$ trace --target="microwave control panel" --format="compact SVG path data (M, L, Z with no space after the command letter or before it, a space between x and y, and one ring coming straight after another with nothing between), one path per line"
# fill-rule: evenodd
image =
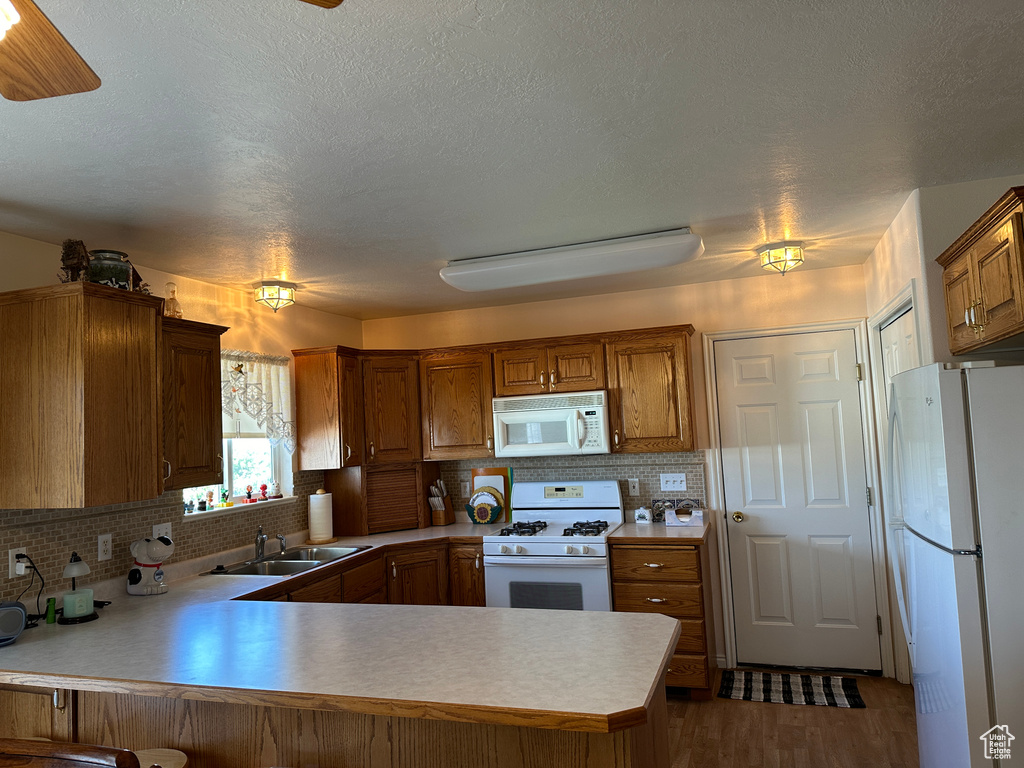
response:
M583 443L584 452L587 448L600 448L602 444L601 436L604 432L606 425L603 418L604 410L587 409L582 411L584 418L585 431L586 436Z

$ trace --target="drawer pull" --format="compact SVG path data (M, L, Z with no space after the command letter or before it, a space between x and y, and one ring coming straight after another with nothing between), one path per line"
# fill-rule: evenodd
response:
M664 564L660 563L650 563L644 562L644 566L654 569L659 569L664 567Z
M648 597L644 600L651 603L660 604L668 602L665 598L654 598Z

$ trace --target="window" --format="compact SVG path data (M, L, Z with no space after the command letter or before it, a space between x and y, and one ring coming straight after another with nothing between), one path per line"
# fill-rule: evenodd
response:
M287 358L266 356L253 353L228 350L222 352L222 426L224 437L224 484L184 489L183 499L188 513L209 511L206 500L212 497L214 508L228 500L237 505L259 498L262 484L268 485L267 495L275 496L273 483L278 483L280 495L290 496L292 491L292 455L295 443L294 425L281 414L290 414L290 379Z

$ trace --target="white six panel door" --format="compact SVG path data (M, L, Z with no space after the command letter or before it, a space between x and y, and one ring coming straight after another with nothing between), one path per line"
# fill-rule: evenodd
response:
M827 331L714 342L727 524L739 663L877 670L881 667L866 493L866 479L853 331Z

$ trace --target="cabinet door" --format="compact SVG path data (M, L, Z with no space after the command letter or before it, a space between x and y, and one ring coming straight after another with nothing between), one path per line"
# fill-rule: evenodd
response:
M447 603L448 576L447 567L446 545L411 550L390 550L387 558L388 596L389 602L395 604L424 605L443 605Z
M289 592L288 601L295 602L338 603L342 603L342 579L336 575L296 589Z
M4 715L0 720L0 738L40 738L55 741L72 741L74 717L74 694L71 690L0 684L0 710Z
M1021 213L1014 213L991 231L980 238L973 250L977 292L976 297L981 302L982 342L996 341L1020 330L1024 319L1024 304L1021 297Z
M452 546L449 551L450 587L450 601L451 605L474 606L482 606L486 605L482 545Z
M622 337L607 344L608 380L613 452L634 453L685 451L693 450L694 444L689 373L688 334L684 332L668 332L658 335L638 334L636 339Z
M549 347L547 351L549 389L553 392L569 392L605 389L605 366L603 345L597 342L590 343L568 344Z
M969 265L970 252L966 252L944 269L943 278L946 308L948 337L951 351L956 354L977 344L980 340L971 325L970 311L974 302Z
M494 351L493 355L495 394L497 397L547 393L547 349L541 346L535 346Z
M423 425L423 458L428 459L459 459L493 456L493 432L491 371L489 354L482 352L445 355L432 355L420 361Z
M219 484L223 481L220 351L220 337L225 328L165 317L162 322L163 445L164 477L164 490Z
M319 352L295 351L294 355L299 465L300 470L335 469L362 464L363 451L363 414L360 376L357 359L353 355L340 354L334 349Z
M365 405L366 464L417 461L422 457L420 433L418 375L416 360L410 357L376 357L363 359L363 394Z

